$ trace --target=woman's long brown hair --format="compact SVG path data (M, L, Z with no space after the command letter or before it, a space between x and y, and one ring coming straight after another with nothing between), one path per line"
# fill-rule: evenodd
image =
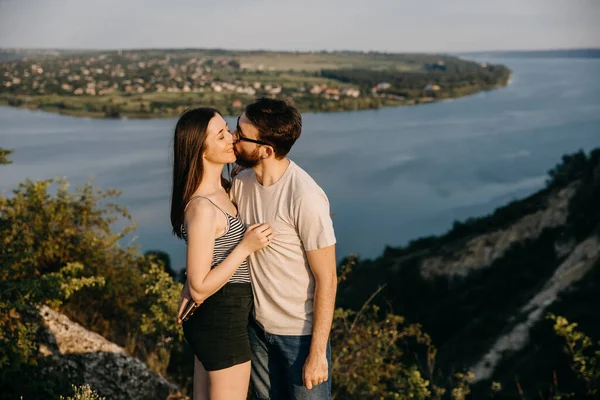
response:
M184 112L180 117L175 128L173 144L173 177L171 203L171 220L173 232L178 238L182 238L182 226L184 219L184 212L185 206L201 183L203 172L202 156L207 133L207 128L210 121L215 115L221 115L218 110L211 108L195 108Z

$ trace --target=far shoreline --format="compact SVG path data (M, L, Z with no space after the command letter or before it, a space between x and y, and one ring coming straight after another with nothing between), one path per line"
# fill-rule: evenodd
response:
M131 113L123 112L117 117L111 117L106 115L103 111L93 112L76 109L60 109L56 107L39 106L38 104L32 102L19 105L10 104L10 100L5 97L0 97L0 106L10 108L33 111L38 111L46 113L75 118L84 118L100 120L152 120L177 118L182 112L157 115L149 113ZM513 80L512 71L506 82L491 87L478 90L452 97L443 97L439 98L425 97L414 100L402 100L387 99L380 105L376 107L355 107L323 109L315 109L299 107L302 114L314 114L374 110L393 108L418 106L456 100L476 95L482 93L505 88L512 84ZM224 117L234 117L244 112L241 106L237 112L230 113L225 106L222 110ZM207 104L199 103L196 105L182 107L182 110L192 107L207 106L215 106L212 104ZM65 96L55 96L58 98ZM80 99L85 100L83 96Z

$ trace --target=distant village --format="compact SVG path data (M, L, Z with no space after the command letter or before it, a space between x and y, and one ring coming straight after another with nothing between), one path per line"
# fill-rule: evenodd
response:
M255 67L238 63L234 58L192 58L185 60L172 59L169 55L152 59L141 59L133 53L125 56L118 55L98 55L90 57L59 58L33 62L26 59L16 62L8 62L0 63L0 92L24 95L38 95L51 94L83 96L128 95L151 93L204 93L209 92L220 93L243 94L251 96L262 95L316 96L328 99L338 100L342 97L358 98L361 94L360 90L347 84L330 85L324 84L306 85L300 82L296 84L267 83L236 78L228 79L220 75L243 77L245 71L263 71L267 74L273 72L262 65ZM373 94L386 83L382 84L372 89Z
M171 117L199 101L217 106L232 116L253 98L265 96L291 100L300 110L317 112L368 109L383 107L420 104L464 96L505 85L510 75L510 70L503 66L482 64L442 55L402 55L326 54L312 55L268 54L247 52L178 50L115 50L99 52L78 52L60 51L16 56L0 51L0 72L0 104L43 110L71 115L106 118L133 117Z

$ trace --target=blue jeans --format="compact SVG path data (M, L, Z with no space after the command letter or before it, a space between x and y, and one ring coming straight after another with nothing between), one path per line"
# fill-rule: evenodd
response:
M251 382L253 398L257 400L331 400L331 354L330 345L327 346L327 357L329 368L329 379L325 382L315 386L310 390L303 385L302 370L309 353L312 335L298 336L289 336L269 334L263 330L251 317L249 332L250 343L252 354L252 367Z

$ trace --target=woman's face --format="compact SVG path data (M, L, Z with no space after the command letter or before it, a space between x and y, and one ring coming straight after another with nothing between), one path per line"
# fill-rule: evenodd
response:
M233 145L233 137L225 120L217 113L209 122L207 129L207 134L205 142L205 148L203 156L209 162L217 164L223 164L232 163L236 161Z

